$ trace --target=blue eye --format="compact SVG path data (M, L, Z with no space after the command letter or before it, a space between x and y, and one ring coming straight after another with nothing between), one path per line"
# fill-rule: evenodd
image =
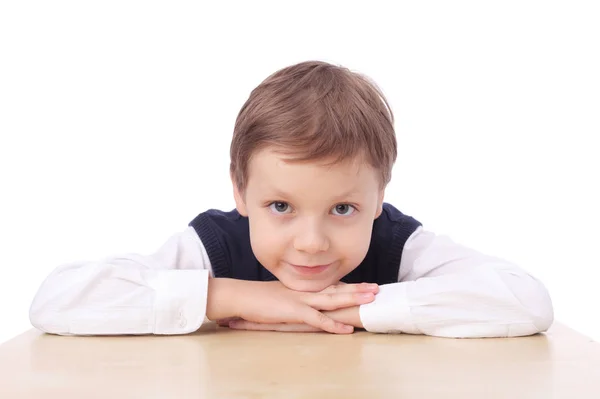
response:
M278 201L274 201L269 204L269 208L273 213L278 214L288 214L292 212L291 206L286 202ZM337 204L333 209L333 214L337 216L349 216L353 214L356 210L355 206L348 204Z
M287 213L286 211L290 208L288 203L284 202L272 202L269 206L269 207L274 213L278 213L282 214Z
M334 207L335 212L336 211L340 213L336 214L342 216L347 216L353 214L356 209L354 206L347 204L339 204Z

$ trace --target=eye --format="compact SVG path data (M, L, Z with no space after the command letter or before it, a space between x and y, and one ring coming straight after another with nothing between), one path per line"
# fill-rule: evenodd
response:
M280 202L276 201L278 202L273 202L269 204L269 208L275 213L280 214L284 214L289 212L286 212L290 207L288 203L284 202Z
M348 216L353 214L356 209L355 207L349 204L338 204L333 208L334 212L338 212L337 215L344 216Z

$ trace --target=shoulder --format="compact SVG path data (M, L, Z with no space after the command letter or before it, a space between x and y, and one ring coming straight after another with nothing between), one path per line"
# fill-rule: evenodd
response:
M383 209L381 214L376 221L390 222L395 223L402 223L421 226L421 223L413 217L402 212L391 204L384 202L382 207Z
M188 225L196 228L203 224L209 223L213 224L228 225L235 225L240 223L240 222L244 223L247 219L239 214L237 210L235 209L229 211L225 211L216 209L210 209L205 211L198 214Z
M248 218L241 216L235 209L230 211L224 211L216 209L209 209L197 215L188 225L194 229L203 242L219 242L223 243L231 241L238 241L246 237L249 233L249 227Z

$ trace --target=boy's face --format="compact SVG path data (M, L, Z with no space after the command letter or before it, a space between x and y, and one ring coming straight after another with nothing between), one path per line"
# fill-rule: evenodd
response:
M315 163L287 163L284 157L268 149L254 154L250 161L245 195L239 192L234 183L235 202L239 213L249 218L250 236L253 252L260 263L290 289L301 291L320 291L337 282L360 264L366 255L370 244L373 222L382 212L383 192L380 188L378 172L365 162L352 162L325 167Z

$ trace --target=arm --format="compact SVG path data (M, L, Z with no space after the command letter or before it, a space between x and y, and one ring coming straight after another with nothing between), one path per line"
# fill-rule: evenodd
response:
M208 278L211 271L209 259L202 243L192 227L170 238L155 254L148 256L133 254L111 257L98 262L78 262L58 267L48 276L39 289L30 308L30 319L33 326L45 332L62 335L183 334L197 330L204 321L235 317L262 323L304 323L332 333L352 333L352 328L324 316L319 310L328 310L368 303L374 299L372 289L361 285L353 285L333 293L303 293L290 290L278 282L261 282L237 280L226 278ZM370 293L366 298L360 293Z
M368 331L393 333L398 332L448 337L501 337L530 335L548 330L553 321L553 306L547 291L542 283L515 265L505 260L483 254L458 244L444 236L438 236L419 227L406 243L403 252L398 283L381 286L374 302L360 306L360 321ZM344 317L353 316L348 310Z
M198 330L205 318L207 288L210 266L207 254L195 231L190 227L168 239L157 252L148 256L133 254L111 257L97 262L77 262L59 266L42 283L30 307L30 320L33 326L47 333L66 335L160 334L183 334Z

